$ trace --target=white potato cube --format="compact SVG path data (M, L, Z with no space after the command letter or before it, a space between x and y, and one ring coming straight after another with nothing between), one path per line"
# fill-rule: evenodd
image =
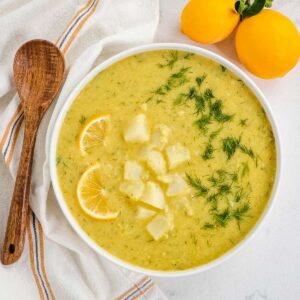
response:
M166 217L161 215L157 215L156 217L147 224L147 230L150 234L156 241L158 240L167 234L169 230L169 223Z
M169 138L169 136L171 131L169 127L163 124L160 124L154 128L154 132L152 136L151 145L152 143L153 147L161 151L161 149L162 151L168 142Z
M179 210L183 210L188 214L186 215L190 216L194 215L194 212L190 202L188 198L180 196L181 197L176 197L174 198L172 203L174 203L174 204L178 211Z
M159 209L163 209L165 206L165 199L164 194L161 188L157 183L150 181L148 181L145 186L145 188L143 194L141 198L141 201Z
M168 160L169 168L172 169L176 168L178 166L182 163L187 161L190 160L190 154L189 150L179 143L175 144L166 148L166 152Z
M144 191L144 184L142 181L138 180L139 181L130 181L124 182L120 185L119 190L130 198L134 200L138 200L141 199L142 196Z
M130 121L124 132L124 138L126 142L133 143L141 143L149 141L150 138L148 129L145 115L143 114L139 114Z
M135 161L126 161L124 167L124 179L127 180L140 180L143 172L143 167Z
M149 152L147 156L147 164L152 171L153 171L157 174L162 174L166 173L166 163L163 156L161 152L154 150L153 150Z
M152 210L139 206L138 205L137 214L137 218L140 220L148 219L149 218L156 214L156 212Z
M185 180L179 175L178 174L174 174L172 177L172 179L169 183L166 193L167 196L170 197L187 194L189 191L189 187Z
M138 153L138 159L141 161L146 161L150 152L153 150L153 146L151 145L145 145L142 147L141 148Z

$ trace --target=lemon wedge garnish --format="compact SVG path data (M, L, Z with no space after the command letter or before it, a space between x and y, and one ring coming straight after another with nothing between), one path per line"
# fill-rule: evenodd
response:
M83 154L85 154L87 150L103 144L104 139L107 133L110 117L109 115L101 115L92 118L87 121L82 128L79 133L78 140L78 146L80 150Z
M115 219L118 216L119 212L114 212L109 209L108 204L108 200L105 196L105 191L102 184L101 179L101 168L99 164L97 164L88 168L82 175L78 183L77 188L77 195L79 203L84 212L91 217L96 219L107 220Z

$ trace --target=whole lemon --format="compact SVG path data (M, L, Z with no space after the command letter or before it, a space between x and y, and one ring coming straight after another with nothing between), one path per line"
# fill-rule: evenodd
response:
M272 10L267 9L254 16L247 18L241 22L237 30L235 41L236 52L241 62L250 72L259 77L266 79L276 78L284 75L296 65L298 61L300 53L300 38L298 30L295 26L287 17L280 13Z
M185 7L182 12L181 19L181 31L192 39L198 42L211 44L218 42L226 38L235 28L239 22L240 18L239 14L235 11L235 0L195 0L191 0Z

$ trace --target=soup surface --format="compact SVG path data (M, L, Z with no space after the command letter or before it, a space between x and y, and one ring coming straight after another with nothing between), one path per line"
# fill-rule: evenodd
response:
M111 66L100 73L85 86L68 110L60 131L57 149L57 172L62 193L71 212L78 223L91 239L112 254L128 262L145 268L159 270L181 270L195 267L209 262L219 257L240 242L256 223L267 203L272 189L276 168L276 155L272 129L261 105L243 82L223 66L206 58L190 53L166 50L148 52L129 57ZM95 120L95 126L90 133L88 128Z

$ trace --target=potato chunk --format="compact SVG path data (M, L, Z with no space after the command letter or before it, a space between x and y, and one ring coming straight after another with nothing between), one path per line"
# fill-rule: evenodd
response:
M153 146L155 148L161 151L162 150L164 149L168 142L170 133L171 131L169 127L164 124L159 124L154 128L154 132L152 136L151 143Z
M178 174L176 173L174 174L165 174L157 177L158 180L164 183L168 184L168 188L166 192L166 194L169 198L170 197L187 194L189 191L189 187L185 180Z
M162 215L157 215L154 219L149 222L146 228L147 228L147 230L150 234L156 241L158 240L165 235L166 235L169 229L169 223L166 217Z
M124 167L124 179L127 180L137 180L141 179L142 173L143 173L143 169L142 166L135 161L126 161Z
M166 163L163 156L161 152L154 150L153 150L149 152L147 156L147 164L157 175L166 173Z
M138 205L137 213L137 217L140 221L141 220L147 219L156 214L156 212L152 210L139 206Z
M165 206L165 199L164 194L161 188L157 183L150 181L148 181L145 186L145 188L143 194L141 198L141 201L159 209L163 209Z
M190 154L189 150L179 143L175 144L166 148L166 152L168 160L169 168L172 169L176 168L178 166L182 163L187 161L190 160Z
M119 190L130 198L134 200L138 200L142 197L144 189L144 184L142 181L138 180L139 181L128 181L124 182L120 185Z
M130 121L124 132L124 138L126 142L131 143L141 143L149 141L150 139L149 133L147 125L146 118L144 114L139 114Z

